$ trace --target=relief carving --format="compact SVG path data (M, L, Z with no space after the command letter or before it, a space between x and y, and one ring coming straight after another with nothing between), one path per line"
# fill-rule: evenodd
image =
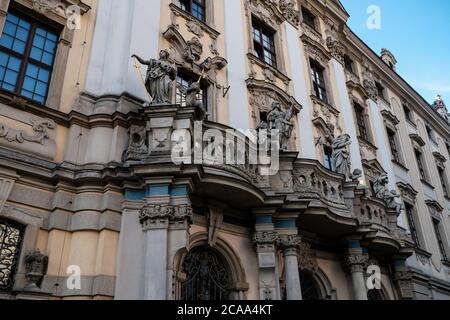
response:
M44 141L51 138L49 131L56 128L56 124L53 120L47 119L31 119L30 121L34 134L30 135L23 130L19 130L10 128L0 123L0 137L12 143L13 142L24 143L25 141L29 142L36 143L43 145Z

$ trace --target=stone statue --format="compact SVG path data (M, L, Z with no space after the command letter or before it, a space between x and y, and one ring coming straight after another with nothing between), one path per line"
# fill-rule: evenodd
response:
M142 64L148 66L145 82L145 86L152 99L150 106L151 105L172 104L172 92L173 82L176 78L177 71L173 65L169 62L169 52L165 50L160 51L159 60L155 59L145 60L136 55L131 56L138 60Z
M387 174L384 173L379 176L378 176L374 182L373 187L374 195L375 197L380 199L384 199L385 197L386 192L388 192L387 188L388 182L389 184L389 179L387 175Z
M397 213L399 216L404 207L403 204L400 203L396 201L396 199L400 199L401 196L399 195L397 191L393 190L389 192L387 190L384 196L384 199L386 203L388 208L395 210Z
M344 174L346 178L350 178L350 153L348 147L352 143L350 135L346 134L343 134L333 140L332 145L333 152L332 157L333 167L336 173Z
M291 120L293 116L294 110L294 105L289 110L285 112L281 110L281 104L277 101L272 102L272 110L268 113L267 117L268 123L268 131L274 130L278 130L280 138L280 147L283 151L288 149L288 142L292 135L293 125Z
M191 107L196 109L199 120L204 120L204 119L206 115L206 110L201 100L199 100L199 95L201 92L200 83L198 82L192 82L194 83L190 84L186 91L186 107Z
M25 276L27 280L27 285L25 289L27 291L40 291L39 287L47 271L48 261L48 257L42 254L38 248L37 250L33 252L25 257L26 271Z
M200 60L201 56L203 52L203 46L199 39L197 37L193 37L191 40L187 41L184 54L185 61L192 63Z

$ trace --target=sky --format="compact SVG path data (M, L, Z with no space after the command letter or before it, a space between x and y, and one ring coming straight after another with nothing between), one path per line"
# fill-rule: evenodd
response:
M429 102L433 102L436 94L441 94L450 110L450 0L340 0L351 17L348 23L349 27L376 53L380 53L382 48L387 48L394 54L397 60L397 72L418 92ZM368 8L373 5L380 7L380 29L371 29L367 28L367 22L374 11L367 13Z

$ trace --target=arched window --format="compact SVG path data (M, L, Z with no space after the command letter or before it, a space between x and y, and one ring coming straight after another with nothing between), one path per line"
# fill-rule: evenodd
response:
M20 252L24 228L19 224L2 219L0 219L0 291L12 289L14 276Z
M222 256L212 249L207 247L197 247L188 253L182 265L182 270L186 276L186 280L182 283L181 290L181 300L195 301L198 300L226 300L230 299L230 291L231 279L227 265Z
M317 284L315 280L311 274L307 272L301 271L300 272L300 278L302 295L302 299L307 301L322 300L322 298Z

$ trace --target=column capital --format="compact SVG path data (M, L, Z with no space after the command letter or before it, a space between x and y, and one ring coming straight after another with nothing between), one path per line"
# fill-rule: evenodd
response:
M191 206L185 204L181 205L153 204L155 205L148 205L139 211L139 220L143 227L144 231L155 229L166 229L172 224L178 225L183 224L190 225L193 221L193 212Z
M345 264L349 269L351 273L359 272L363 272L363 271L369 260L369 258L368 254L362 253L348 253L345 257Z
M284 251L285 256L293 255L298 256L298 250L299 246L301 243L301 237L297 235L280 235L277 241L278 246L282 248Z

